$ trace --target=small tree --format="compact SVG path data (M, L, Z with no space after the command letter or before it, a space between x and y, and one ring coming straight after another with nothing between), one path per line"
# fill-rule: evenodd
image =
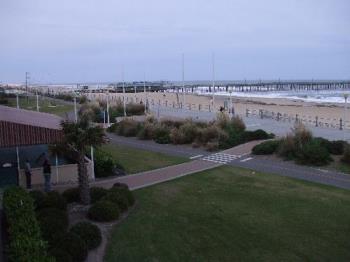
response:
M76 151L74 157L78 164L78 177L80 193L81 200L83 204L89 204L90 202L89 182L86 165L85 164L85 153L91 145L95 147L105 143L105 135L104 130L100 127L96 126L92 126L88 121L80 121L76 123L65 121L61 123L64 134L65 142L73 146Z

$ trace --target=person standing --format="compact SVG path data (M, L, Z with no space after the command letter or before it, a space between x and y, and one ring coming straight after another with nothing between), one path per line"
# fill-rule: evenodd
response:
M45 158L44 162L43 163L43 170L45 185L44 183L45 191L46 192L52 191L51 190L51 165L48 159L49 158Z
M27 189L31 189L31 178L32 174L31 171L31 167L30 163L28 159L26 159L25 164L24 170L25 170L26 181L26 185Z

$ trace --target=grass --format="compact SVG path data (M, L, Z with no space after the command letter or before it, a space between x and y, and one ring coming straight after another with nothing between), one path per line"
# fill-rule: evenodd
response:
M152 152L144 150L136 149L118 145L108 144L101 147L101 149L110 153L117 161L117 162L123 166L128 174L132 174L159 168L168 166L182 163L188 161L188 158L180 157L169 156L164 154Z
M105 261L264 261L350 261L350 191L273 175L253 172L245 169L229 167L222 167L135 191L138 206L125 221L114 227L106 250Z
M39 108L40 112L42 112L54 114L60 116L65 116L65 113L69 112L74 110L74 106L66 103L61 103L60 101L56 101L48 100L44 98L41 97L39 101ZM29 97L28 102L25 97L21 97L20 96L19 101L20 108L29 110L33 110L36 111L36 98L34 97ZM8 106L16 107L16 98L7 98L9 102Z

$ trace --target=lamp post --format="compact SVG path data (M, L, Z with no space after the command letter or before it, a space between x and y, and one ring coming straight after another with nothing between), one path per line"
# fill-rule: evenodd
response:
M345 131L346 133L345 126L345 122L347 107L347 100L349 96L349 94L344 93L344 95L343 95L345 100L344 109L343 129L343 139L345 142Z
M122 81L123 97L123 103L124 117L126 117L126 109L125 94L125 89L124 74L124 69L122 66Z
M106 97L107 103L106 102L107 106L106 104L107 107L107 127L110 127L110 122L109 107L109 92L107 89L107 99Z
M36 108L39 113L39 99L38 92L36 89Z
M77 113L77 106L76 99L76 95L74 92L74 112L75 122L76 124L78 120Z
M229 95L230 103L230 113L232 119L233 116L233 110L232 95L232 90L229 91L230 97Z
M16 90L16 105L17 109L21 108L19 106L19 101L18 90Z
M146 115L147 111L148 103L148 98L146 90L146 87L145 76L144 74L144 79L143 83L144 91L145 99L144 112Z

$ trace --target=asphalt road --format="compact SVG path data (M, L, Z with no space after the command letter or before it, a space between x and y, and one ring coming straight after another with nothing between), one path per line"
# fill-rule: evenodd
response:
M245 155L229 162L228 165L246 168L256 171L270 173L283 176L334 186L346 189L350 189L350 174L345 174L338 172L325 170L325 169L298 165L289 161L271 160L260 156L250 155L250 152L245 152ZM174 156L181 156L196 159L214 154L215 153L208 152L203 149L182 145L166 145L158 144L153 141L145 140L140 140L136 138L130 138L117 136L113 134L108 134L111 143L119 145L129 146L134 148L157 152Z

